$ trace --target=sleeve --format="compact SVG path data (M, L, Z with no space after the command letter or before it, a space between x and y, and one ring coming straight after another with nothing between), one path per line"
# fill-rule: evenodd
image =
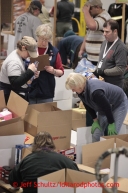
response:
M35 32L38 26L41 25L42 25L42 24L41 20L37 17L36 16L33 22L32 31L33 37L36 41L36 36Z
M34 73L32 70L28 69L26 72L19 76L10 76L8 77L10 82L13 87L17 87L18 85L18 87L23 85L27 83L27 81L31 79L33 77Z
M12 185L10 186L16 187L20 187L21 185L22 179L20 173L20 164L19 164L17 165L16 165L10 173L9 176L9 183Z
M15 62L17 61L12 61L10 62L9 62L6 69L8 77L9 76L20 76L21 74L21 68L18 63Z
M67 57L66 48L65 50L64 41L66 44L65 40L61 40L59 43L59 48L58 46L59 51L62 61L62 62L65 66L67 63Z
M92 95L93 99L94 102L102 109L106 116L109 124L114 123L114 120L110 104L105 95L103 90L97 89L99 90L94 91Z
M63 67L61 58L59 53L58 53L56 58L55 69L58 69L63 71L64 74L64 68Z
M122 48L121 50L120 48L114 57L116 67L115 65L115 67L110 69L106 69L104 70L104 74L108 76L114 76L123 75L125 71L127 64L127 52L126 50Z
M99 30L103 30L103 24L105 23L106 19L104 17L98 16L95 18L94 19L97 24L97 30L96 28L97 32Z
M86 110L87 110L90 115L91 115L92 119L96 119L97 117L95 110L91 108L83 102L84 105Z

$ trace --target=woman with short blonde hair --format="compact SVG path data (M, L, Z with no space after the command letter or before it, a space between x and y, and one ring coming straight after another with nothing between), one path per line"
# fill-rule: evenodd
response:
M82 76L81 74L75 73L70 73L67 79L65 85L67 90L68 88L68 90L71 89L71 90L75 88L80 88L82 90L83 88L83 91L86 84L86 77Z
M110 84L100 80L91 78L92 79L86 80L86 78L80 74L76 73L71 73L67 78L65 85L67 89L69 89L77 93L79 97L82 101L86 109L89 113L91 116L93 120L93 122L91 130L92 136L92 140L93 142L100 141L100 136L104 135L104 132L108 131L107 132L108 135L117 135L120 131L121 127L126 115L127 111L127 98L125 94L121 88L117 86Z
M37 39L41 37L43 37L48 40L51 41L52 39L52 34L53 36L51 28L48 24L44 24L39 26L38 26L36 30L36 33Z
M49 55L50 66L45 66L43 71L41 71L38 79L34 79L31 85L31 88L29 94L29 103L32 104L37 104L41 103L52 102L54 97L55 89L55 77L60 77L63 75L64 71L64 70L61 59L58 49L53 46L52 46L51 42L52 38L52 32L51 27L47 24L43 24L39 26L38 26L36 30L37 43L38 47L38 51L39 55L45 55L45 54Z

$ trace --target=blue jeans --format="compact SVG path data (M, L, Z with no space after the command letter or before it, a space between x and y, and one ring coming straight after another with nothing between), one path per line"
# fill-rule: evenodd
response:
M119 106L119 107L114 110L113 113L114 120L116 127L116 131L118 134L120 130L122 125L127 113L127 99L125 99ZM102 131L101 131L97 128L94 133L93 135L92 133L92 142L95 142L100 141L100 137L104 135L104 133L107 128L109 123L108 124L107 117L104 115L98 114L98 119L100 127L101 125Z
M53 98L46 99L36 98L32 99L34 98L29 98L29 104L37 104L42 103L53 102Z

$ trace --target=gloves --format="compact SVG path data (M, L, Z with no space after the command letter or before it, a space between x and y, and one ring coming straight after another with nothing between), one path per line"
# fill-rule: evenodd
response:
M108 127L108 135L117 135L116 128L116 127L115 123L111 123L113 124L109 124Z
M92 125L91 132L93 134L95 130L95 129L99 128L98 129L102 131L102 130L98 122L98 120L97 120L95 121L94 121Z

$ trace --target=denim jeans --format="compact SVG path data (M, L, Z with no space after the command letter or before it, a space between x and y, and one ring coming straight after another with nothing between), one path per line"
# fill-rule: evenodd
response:
M116 127L116 131L118 134L120 130L122 125L127 113L127 99L125 99L119 106L119 107L114 110L113 113L114 120ZM107 129L109 122L108 124L107 117L105 115L101 115L99 112L98 116L98 120L100 125L102 129L102 131L101 131L97 128L94 133L93 135L92 133L92 142L95 142L100 141L100 136L103 136L106 129Z

